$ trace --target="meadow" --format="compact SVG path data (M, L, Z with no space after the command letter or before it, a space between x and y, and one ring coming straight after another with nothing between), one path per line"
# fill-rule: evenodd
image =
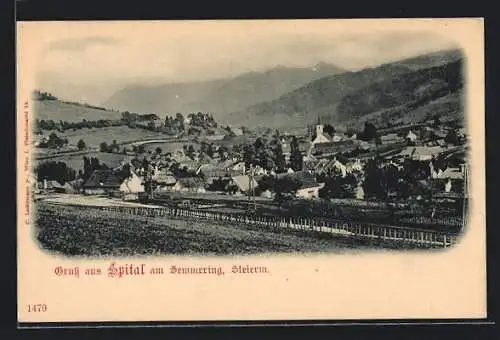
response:
M191 220L170 219L163 217L146 217L67 206L57 206L39 202L37 206L35 236L42 248L49 251L69 256L121 256L174 254L179 255L248 255L262 253L280 253L289 254L326 252L333 253L358 252L364 249L373 249L378 246L349 238L335 237L328 235L320 235L301 231L265 230L253 227L218 223L203 223Z
M75 130L66 130L64 133L56 132L59 137L68 139L68 145L76 145L81 138L88 147L98 147L103 141L110 145L114 139L119 144L126 142L140 140L140 139L157 138L165 138L166 135L159 133L145 130L139 128L133 129L126 126L110 126L112 127L95 128L89 129L87 128ZM51 131L44 131L44 135L49 135Z
M37 101L33 101L35 115L38 120L52 120L57 121L61 120L71 122L79 122L85 119L89 121L103 119L121 119L121 113L116 111L100 110L62 102L55 100L51 100Z
M35 166L41 163L50 161L55 162L65 162L69 167L73 168L77 173L80 168L83 172L83 167L84 163L83 158L97 157L102 165L103 162L109 167L113 168L118 166L120 163L126 156L122 154L105 153L96 151L97 152L90 152L85 154L69 155L61 155L45 159L38 159L33 161L33 165Z

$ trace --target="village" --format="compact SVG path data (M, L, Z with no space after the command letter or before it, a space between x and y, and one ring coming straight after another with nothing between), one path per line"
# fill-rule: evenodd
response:
M122 155L120 163L111 168L100 163L98 159L84 158L84 169L70 175L65 182L52 179L57 171L38 168L33 187L39 198L64 193L68 196L105 197L131 202L172 205L194 206L198 208L254 210L263 204L275 203L279 207L290 206L297 202L333 202L354 205L370 202L377 202L386 206L407 207L411 202L422 207L433 206L429 213L432 218L436 213L436 202L451 202L456 209L452 214L462 214L460 207L466 194L466 135L464 129L452 122L441 122L436 118L424 124L379 129L367 122L362 131L337 132L331 124L322 124L320 120L309 126L306 134L294 135L272 130L253 132L245 128L220 128L218 133L188 135L188 141L182 147L168 152L154 146L160 141L142 141L132 145L131 149L110 148L105 151ZM142 124L150 128L161 128L163 124L154 118ZM181 122L191 131L202 124L191 125L190 117ZM190 115L205 120L214 121L209 115Z

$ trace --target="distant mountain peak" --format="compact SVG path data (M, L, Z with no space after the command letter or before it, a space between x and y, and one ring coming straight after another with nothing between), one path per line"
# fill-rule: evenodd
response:
M102 104L108 106L135 112L181 112L210 111L223 116L230 113L255 104L275 99L308 83L323 77L344 72L342 68L323 63L318 70L312 71L310 67L293 67L280 64L270 69L262 71L252 71L230 78L194 83L172 83L160 85L127 85Z

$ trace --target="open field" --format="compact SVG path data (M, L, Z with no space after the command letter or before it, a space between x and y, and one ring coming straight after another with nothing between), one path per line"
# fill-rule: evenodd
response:
M87 196L83 195L65 194L51 194L49 195L38 195L37 199L57 205L76 206L113 206L136 207L156 208L160 208L161 206L149 204L148 205L134 202L125 201L121 199L115 198L110 198L106 196L99 196L95 195Z
M126 126L113 126L109 127L97 128L87 129L89 128L77 129L76 131L70 130L66 130L64 133L56 132L59 137L68 139L68 145L76 145L81 138L86 143L87 147L99 147L100 143L105 142L110 145L114 139L119 144L130 141L144 139L161 137L163 138L168 137L163 134L138 128L133 129ZM50 135L51 131L44 131L44 135Z
M173 153L177 151L178 150L183 150L183 145L192 145L196 149L195 150L199 149L199 145L198 142L194 141L188 141L174 142L168 141L170 142L163 142L141 143L143 144L146 151L150 151L154 152L157 147L161 148L162 152L162 153L166 153L170 152Z
M56 100L45 100L43 101L33 101L35 116L36 119L52 120L57 121L61 120L69 122L77 122L82 121L82 119L90 120L109 119L121 119L121 113L113 111L100 110L61 102Z
M126 156L122 154L104 153L98 151L94 151L84 154L70 155L60 155L56 157L52 157L47 159L37 159L33 160L33 166L36 166L41 163L50 161L55 162L61 161L66 163L70 167L78 172L79 169L83 169L84 162L83 159L84 156L88 158L93 157L97 157L102 165L103 162L109 167L113 168L118 166L120 163Z
M43 249L71 256L119 256L172 254L195 255L239 255L276 252L283 253L303 253L326 252L336 253L357 252L368 249L385 248L398 248L395 244L356 240L349 238L302 231L266 230L257 227L241 226L219 223L202 223L185 220L173 220L163 217L143 217L114 212L88 210L67 206L48 205L43 203L37 206L36 217L36 238Z

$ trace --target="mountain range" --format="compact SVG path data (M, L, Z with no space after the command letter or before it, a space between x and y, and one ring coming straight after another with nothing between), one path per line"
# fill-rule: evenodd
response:
M296 89L310 82L325 76L346 72L346 70L331 64L319 63L313 67L303 68L297 68L281 66L262 72L250 72L232 78L190 83L175 83L151 86L143 85L130 85L118 91L107 100L102 103L103 106L120 110L127 110L132 112L155 113L161 116L168 114L196 112L212 112L219 116L228 114L254 104L271 100Z
M418 109L419 115L408 115L413 122L426 119L429 112L421 107L431 105L435 111L436 101L450 108L444 114L455 114L461 110L462 66L463 56L461 50L447 50L389 63L376 67L324 77L270 101L257 104L229 114L243 124L256 124L269 127L273 122L286 120L296 122L296 127L315 121L319 118L330 123L349 125L359 125L365 120L382 120L386 123L390 120L405 120L407 114Z
M368 120L384 126L388 122L416 122L428 119L430 115L454 116L462 111L462 65L464 58L461 50L455 49L427 54L356 71L348 71L332 64L320 63L310 68L296 68L280 66L264 72L251 72L233 78L193 83L175 83L156 86L130 85L117 92L101 105L106 107L133 112L167 114L198 112L213 112L217 120L223 124L272 127L300 128L319 119L347 126L358 126Z

